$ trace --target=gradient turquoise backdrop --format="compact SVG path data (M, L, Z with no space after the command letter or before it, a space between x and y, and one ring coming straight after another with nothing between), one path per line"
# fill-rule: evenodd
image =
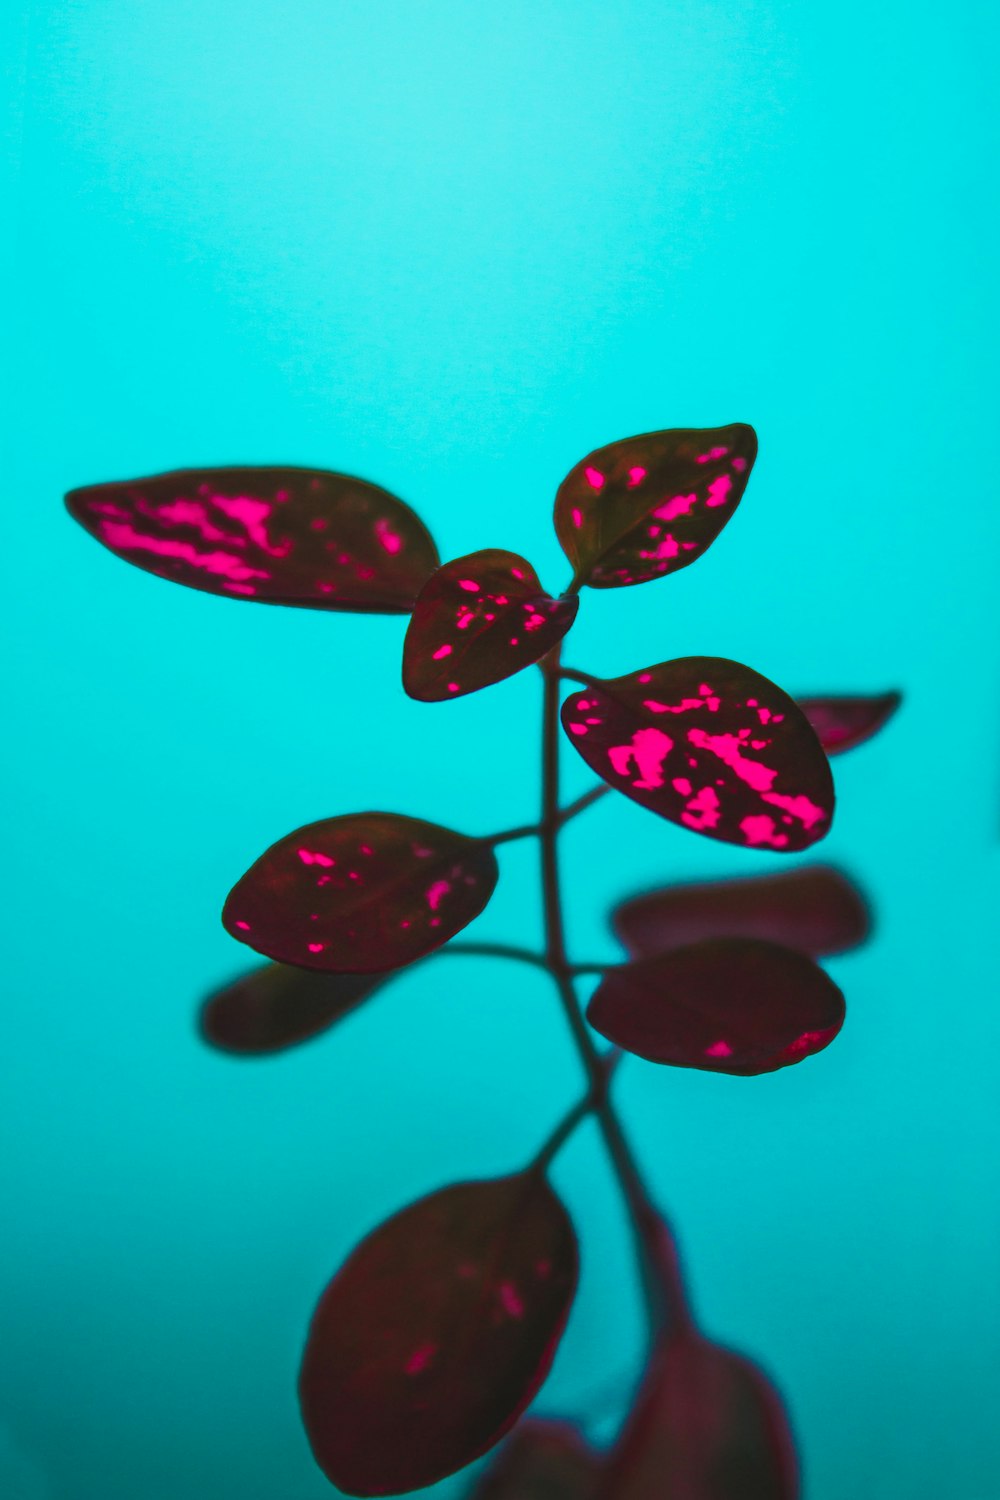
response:
M61 510L67 487L186 464L288 462L353 470L396 490L423 513L447 556L491 544L524 550L553 589L568 576L549 524L553 491L566 469L594 445L649 428L751 421L761 456L741 511L705 560L670 581L585 597L570 658L601 674L691 652L740 657L794 691L905 689L906 706L882 738L836 765L841 810L826 851L868 884L880 918L871 948L830 965L848 993L849 1022L833 1049L798 1069L748 1081L628 1064L619 1091L645 1165L677 1223L699 1309L711 1333L761 1358L785 1391L803 1453L809 1500L995 1500L999 1496L996 924L998 841L996 117L989 90L1000 30L991 4L910 0L503 0L10 0L1 21L13 108L5 141L15 235L5 238L4 602L8 609L2 1084L0 1490L20 1500L323 1500L293 1399L300 1344L317 1292L353 1242L382 1215L450 1178L510 1169L532 1151L581 1082L569 1039L544 978L481 960L423 968L322 1041L272 1061L238 1064L204 1050L192 1030L199 995L245 965L217 919L228 886L272 839L316 816L381 805L482 832L533 814L538 674L446 706L412 704L397 683L403 622L262 608L183 591L129 568L99 549ZM584 1275L570 1330L538 1406L608 1427L626 1394L641 1336L628 1244L598 1140L584 1131L557 1167L583 1239ZM692 836L609 798L567 834L571 939L580 958L614 954L601 916L612 899L661 878L788 867ZM533 851L504 849L502 887L473 935L531 941L540 926Z

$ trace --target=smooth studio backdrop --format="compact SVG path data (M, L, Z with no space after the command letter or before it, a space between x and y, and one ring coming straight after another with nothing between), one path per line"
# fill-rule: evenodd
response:
M214 599L160 582L104 554L61 510L66 488L184 465L283 462L334 467L382 482L418 507L447 557L490 544L524 551L553 590L568 579L549 521L558 480L592 446L653 427L753 422L761 456L739 513L703 562L667 581L585 596L569 658L605 675L690 652L738 657L795 692L904 689L906 705L882 738L838 762L839 819L822 852L864 881L879 913L873 944L829 966L848 994L848 1024L833 1048L798 1068L750 1081L626 1064L617 1087L643 1161L677 1225L699 1311L712 1334L761 1359L789 1401L811 1500L994 1500L998 1492L995 920L998 864L997 500L995 7L974 0L814 0L257 0L10 0L1 22L7 75L3 466L5 665L2 1059L0 1489L20 1500L323 1500L293 1397L301 1341L316 1296L349 1247L382 1216L449 1179L509 1170L527 1158L580 1087L578 1064L546 978L483 959L423 966L324 1039L277 1059L245 1064L207 1052L193 1031L198 998L248 962L217 920L227 888L271 840L309 819L373 806L402 810L476 833L531 818L537 798L537 672L450 705L412 704L398 685L403 620L314 614ZM605 1432L626 1399L640 1345L639 1311L621 1207L594 1131L584 1131L557 1166L584 1245L582 1289L540 1411L579 1414ZM609 797L566 834L570 939L579 958L614 957L602 916L612 900L654 881L788 866L698 838ZM534 850L504 848L500 891L470 936L532 942L540 925ZM567 792L590 783L567 748Z

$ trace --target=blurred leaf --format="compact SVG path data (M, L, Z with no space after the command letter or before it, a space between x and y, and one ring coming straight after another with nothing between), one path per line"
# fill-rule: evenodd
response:
M218 595L326 610L408 614L420 588L439 560L431 536L410 508L393 495L363 480L323 470L278 466L180 470L142 479L78 488L65 497L70 514L115 555L163 578Z
M845 1009L842 993L807 955L770 943L739 938L712 939L610 969L591 999L586 1016L592 1026L611 1042L652 1062L745 1076L768 1072L798 1062L828 1045L843 1025Z
M281 1051L318 1035L360 1005L386 981L384 975L326 974L274 962L257 968L211 994L203 1003L198 1025L205 1042L222 1051L240 1055L263 1055Z
M829 756L852 749L878 732L896 712L902 701L902 695L896 690L879 695L861 696L835 696L800 698L798 702Z
M578 1275L576 1240L566 1211L541 1174L530 1172L499 1179L452 1185L413 1204L379 1227L354 1251L323 1293L310 1330L299 1381L303 1419L317 1462L334 1485L353 1496L394 1494L429 1485L472 1462L501 1438L536 1394L547 1374L571 1306Z
M653 1357L635 1407L609 1460L606 1481L600 1492L602 1500L797 1500L799 1485L794 1446L780 1398L762 1372L748 1360L686 1330L666 1339Z
M277 961L338 973L373 973L398 968L439 947L477 916L490 898L499 874L492 846L428 822L396 814L372 812L345 815L310 824L282 838L268 849L233 888L225 904L222 921L232 936Z
M587 1444L579 1430L570 1422L524 1418L516 1427L495 1458L483 1472L471 1491L470 1500L594 1500L602 1473L602 1456Z
M743 423L709 429L674 429L627 438L595 450L572 469L559 488L555 504L555 525L560 544L574 567L576 580L596 588L620 587L649 581L691 564L705 552L733 514L744 492L757 451L756 433Z
M825 866L813 866L776 874L729 880L670 885L629 899L615 908L611 915L611 927L629 953L637 957L659 953L705 939L729 936L770 940L817 957L844 952L865 942L872 926L868 905L859 888L838 870Z
M578 597L555 599L545 593L531 565L517 554L490 548L445 564L425 584L416 603L404 646L403 680L406 692L416 700L439 701L472 692L504 679L539 660L563 637L577 615Z
M792 853L809 846L829 832L835 796L827 759L810 724L792 699L768 679L732 660L688 656L577 690L562 704L563 725L581 756L607 783L659 815L717 840Z

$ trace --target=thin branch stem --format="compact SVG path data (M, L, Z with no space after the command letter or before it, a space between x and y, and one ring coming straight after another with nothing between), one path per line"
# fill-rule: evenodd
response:
M557 848L559 825L559 686L561 675L558 646L541 664L544 677L542 768L541 861L547 961L558 989L563 1008L595 1099L594 1108L629 1212L652 1338L668 1324L687 1321L686 1305L678 1274L671 1235L649 1194L606 1087L602 1060L583 1016L572 981L572 967L567 959Z
M599 688L603 685L599 679L588 673L566 667L559 666L556 674L560 680L572 681L588 687Z
M494 957L515 960L548 970L548 964L544 955L523 947L501 943L479 942L457 942L453 941L431 953L428 957L435 958L448 955Z
M560 827L584 811L599 800L612 789L607 785L602 784L592 788L558 811L557 820ZM542 832L542 824L534 823L520 826L483 837L482 842L496 845L534 836L539 836Z

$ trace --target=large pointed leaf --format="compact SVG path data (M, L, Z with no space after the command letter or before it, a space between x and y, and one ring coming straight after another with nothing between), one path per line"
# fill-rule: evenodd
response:
M845 1009L842 993L808 956L772 943L738 938L709 940L626 964L609 971L591 999L586 1016L591 1024L615 1045L653 1062L743 1076L768 1072L799 1061L829 1045L843 1024Z
M323 470L277 466L181 470L141 479L90 486L71 491L65 499L70 512L95 538L121 558L161 577L217 595L326 610L386 613L408 613L423 582L438 564L432 537L410 508L394 496L367 481Z
M578 1429L570 1422L525 1418L519 1423L472 1490L472 1500L594 1500L603 1471L602 1455L589 1446Z
M539 660L563 637L577 615L578 596L555 599L545 593L531 565L516 553L488 548L443 565L423 586L408 627L404 649L403 682L409 696L424 701L441 701L480 689L511 675Z
M756 434L744 423L710 429L673 429L628 438L595 450L572 469L558 490L555 506L555 524L560 543L573 566L577 581L601 589L642 583L686 567L702 555L730 519L743 494L757 451Z
M225 904L222 921L232 936L279 962L341 973L372 973L397 968L437 948L478 915L492 894L499 873L491 845L439 826L397 814L372 812L335 817L302 827L271 846L234 887Z
M653 1357L633 1412L609 1460L606 1480L600 1491L602 1500L797 1500L799 1485L794 1447L780 1398L760 1370L748 1360L686 1330L667 1339Z
M371 1234L353 1253L323 1293L310 1330L300 1377L301 1410L315 1457L330 1481L350 1495L391 1495L431 1484L473 1461L501 1438L535 1395L547 1374L573 1300L578 1270L575 1236L566 1212L541 1174L532 1172L448 1187L406 1208Z
M864 942L870 930L870 913L862 892L842 873L827 866L813 866L776 874L729 880L672 885L637 896L620 904L612 913L611 924L617 937L634 957L656 954L705 939L730 936L770 940L817 957L843 952Z
M246 1056L263 1055L281 1051L323 1032L366 1000L385 981L383 975L353 974L326 974L282 964L264 964L211 994L203 1004L198 1024L204 1040L222 1052Z
M834 806L833 786L827 759L810 724L792 699L768 679L732 660L688 656L577 690L562 704L563 725L582 757L607 783L663 817L718 840L788 852L807 847L828 833Z
M879 695L823 696L798 699L799 705L812 725L827 754L832 755L850 750L876 734L897 711L903 696L896 690Z

